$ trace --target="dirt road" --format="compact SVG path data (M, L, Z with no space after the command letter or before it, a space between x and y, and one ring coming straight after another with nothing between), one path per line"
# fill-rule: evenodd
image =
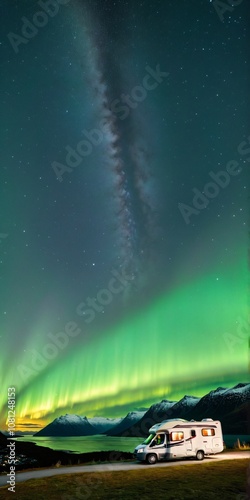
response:
M41 478L64 474L95 472L109 472L122 471L147 468L158 467L162 468L183 465L189 466L192 464L198 465L205 462L215 462L223 460L233 460L247 458L250 460L250 451L242 452L236 452L224 453L208 457L202 461L190 460L182 460L158 463L155 465L149 465L136 462L120 462L103 464L74 466L54 468L35 470L24 472L20 472L16 474L15 479L16 483L27 481L28 479ZM0 486L5 486L7 483L7 475L0 475Z

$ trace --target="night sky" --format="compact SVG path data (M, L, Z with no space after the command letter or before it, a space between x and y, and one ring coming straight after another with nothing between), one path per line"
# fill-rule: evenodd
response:
M43 426L61 414L121 416L132 410L146 407L162 399L177 399L187 394L202 395L220 385L227 387L248 380L248 274L247 259L248 237L248 184L250 155L249 84L249 12L247 0L220 12L210 0L157 0L153 1L65 0L54 2L13 1L1 0L2 33L1 42L1 122L0 299L1 427L5 426L7 415L7 387L16 386L18 429L32 429L33 424Z

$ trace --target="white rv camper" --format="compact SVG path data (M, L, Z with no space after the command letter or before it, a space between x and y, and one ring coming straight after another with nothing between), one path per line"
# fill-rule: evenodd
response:
M223 439L221 425L219 421L208 418L201 421L189 421L182 419L174 419L166 420L153 426L149 430L150 434L146 440L135 448L134 453L135 458L141 461L145 461L150 464L158 462L156 461L189 457L194 457L198 460L203 460L204 456L212 454L223 452Z

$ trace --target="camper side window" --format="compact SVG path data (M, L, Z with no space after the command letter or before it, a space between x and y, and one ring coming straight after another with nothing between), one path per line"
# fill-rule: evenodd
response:
M214 436L215 434L215 429L211 428L203 428L202 431L202 436Z
M182 432L171 432L170 437L170 441L179 441L183 439L184 439L184 433Z

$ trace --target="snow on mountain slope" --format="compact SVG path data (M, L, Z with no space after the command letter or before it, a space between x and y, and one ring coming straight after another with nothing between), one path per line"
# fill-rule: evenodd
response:
M80 436L95 435L97 432L95 428L91 425L86 417L82 417L77 415L71 415L67 414L59 417L45 427L41 430L36 433L35 436Z
M113 428L114 426L119 424L123 419L123 417L114 419L102 417L91 417L93 418L88 418L89 423L95 428L98 433L103 433Z
M107 432L106 433L107 435L112 436L119 436L126 432L127 429L138 422L143 417L146 412L147 411L133 411L128 413L124 419L117 425Z

